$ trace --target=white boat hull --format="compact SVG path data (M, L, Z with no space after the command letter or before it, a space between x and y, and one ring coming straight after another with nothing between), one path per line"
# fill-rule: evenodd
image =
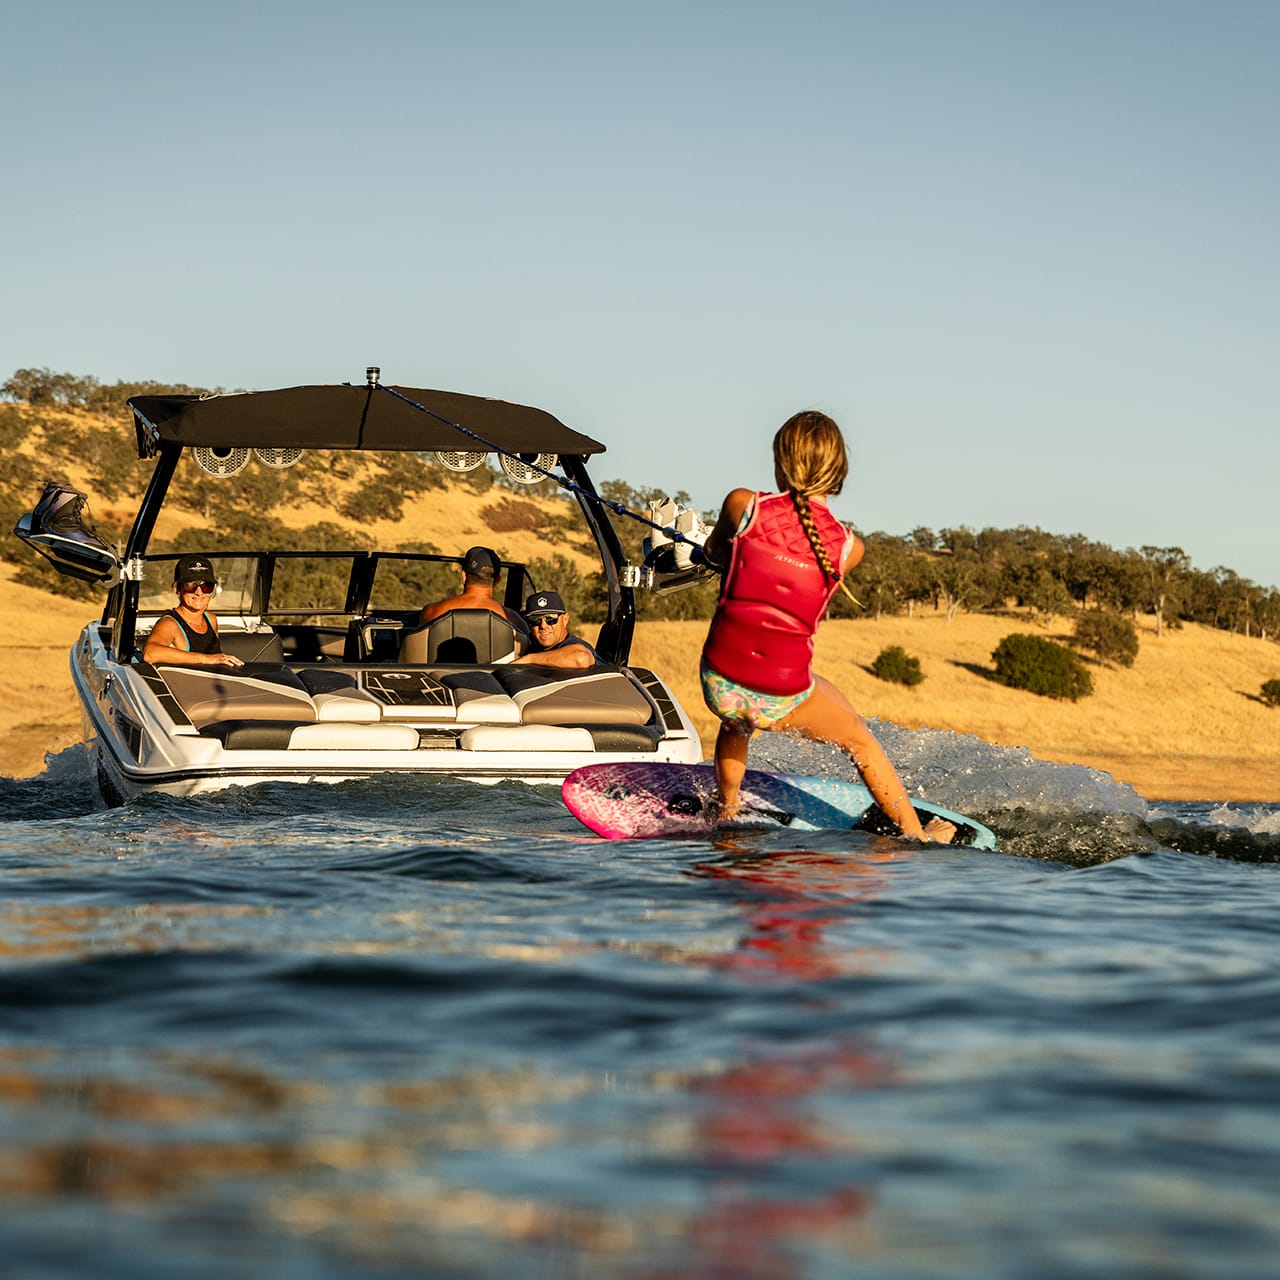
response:
M235 749L191 727L175 725L136 668L112 663L96 623L85 630L72 653L72 675L81 706L85 742L103 797L110 803L122 803L149 793L184 796L267 783L335 783L393 775L452 778L480 784L511 780L556 786L572 771L588 763L635 761L696 763L703 757L699 735L681 708L672 701L667 717L671 725L652 751L602 750L590 746L582 734L582 750L466 748L460 745L425 745L391 750L340 748ZM491 737L519 736L522 726L488 726ZM434 726L416 725L425 742L443 743L447 739L428 732ZM467 739L467 732L451 726L457 744ZM545 737L547 730L529 727L531 738ZM355 725L351 732L357 737L364 726ZM483 735L486 726L469 726Z

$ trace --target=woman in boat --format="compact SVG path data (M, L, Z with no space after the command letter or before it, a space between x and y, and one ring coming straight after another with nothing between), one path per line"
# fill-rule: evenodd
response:
M829 511L826 498L840 493L849 468L845 444L836 422L818 411L802 411L782 425L773 440L776 494L737 488L728 494L704 549L705 557L723 573L720 598L703 650L700 671L704 700L720 721L714 757L722 818L731 818L737 811L750 738L756 730L783 730L835 744L849 755L881 809L909 837L946 843L954 836L955 826L937 817L923 827L891 762L861 716L837 687L811 670L815 631L844 575L861 561L865 545Z
M167 611L157 620L144 645L143 660L148 663L169 665L239 667L243 665L241 659L221 651L216 618L208 609L215 589L215 574L211 560L202 555L184 555L175 564L174 584L178 602L176 607Z

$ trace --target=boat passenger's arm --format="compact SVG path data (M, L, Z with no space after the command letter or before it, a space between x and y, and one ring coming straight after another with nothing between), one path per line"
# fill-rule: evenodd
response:
M144 662L165 665L238 667L243 665L242 661L233 655L219 652L213 654L193 653L185 648L185 638L177 624L172 618L162 617L155 624L144 645L142 656Z
M559 647L540 651L536 649L512 659L511 664L537 665L567 669L585 669L595 665L597 659L592 648L585 642L571 637Z

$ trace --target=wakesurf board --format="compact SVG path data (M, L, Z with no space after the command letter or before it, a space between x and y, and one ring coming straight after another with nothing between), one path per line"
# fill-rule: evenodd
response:
M731 831L761 829L818 830L858 830L887 835L900 834L864 786L843 780L747 770L743 779L739 812L725 823L712 821L711 814L717 792L714 766L632 762L583 766L567 776L562 785L562 796L569 810L589 828L607 839L706 837ZM956 824L955 846L994 850L997 839L988 828L963 815L935 805L912 802L923 824L936 815Z

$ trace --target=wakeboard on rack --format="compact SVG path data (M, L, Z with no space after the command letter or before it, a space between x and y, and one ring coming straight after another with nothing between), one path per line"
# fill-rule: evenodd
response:
M747 770L742 782L739 813L722 824L709 819L717 792L713 766L635 762L584 766L569 774L562 784L562 796L569 810L590 829L608 839L647 838L700 838L737 830L784 829L797 831L856 830L885 835L900 834L864 786L843 780ZM955 846L994 850L995 833L966 816L935 805L912 802L923 824L936 815L956 824Z
M102 583L118 578L119 561L115 553L98 534L88 515L86 494L68 485L49 480L39 502L32 511L21 516L13 530L17 537L51 562L60 574L82 581Z

